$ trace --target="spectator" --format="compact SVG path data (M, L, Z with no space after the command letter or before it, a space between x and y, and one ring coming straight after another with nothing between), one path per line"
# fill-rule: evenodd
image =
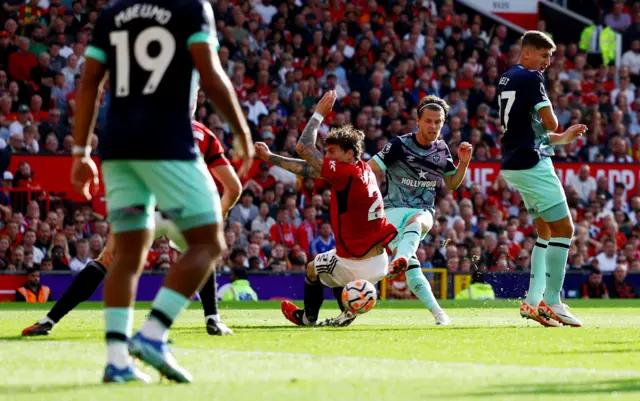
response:
M258 301L258 297L255 291L251 287L246 270L243 268L235 268L231 270L230 279L231 283L220 287L218 295L222 301Z
M590 166L586 164L581 165L577 176L572 176L567 180L567 184L573 187L577 192L579 198L582 204L588 204L591 198L591 194L597 190L597 186L595 178L590 176Z
M275 224L275 220L270 216L270 210L269 206L267 202L260 202L259 214L251 223L251 232L259 231L267 235L270 233L271 227Z
M626 279L627 273L627 266L623 264L618 264L615 270L608 288L608 293L611 298L638 298L638 293L634 285L630 281Z
M290 218L288 210L285 206L281 206L278 210L276 219L276 223L271 226L270 231L270 236L269 236L272 246L279 244L283 245L287 248L291 248L295 243L295 228L289 221Z
M38 60L35 54L29 52L29 39L22 37L19 41L18 51L12 53L9 57L9 76L13 79L23 82L30 81L30 71L38 65Z
M83 270L86 265L93 260L89 256L89 241L84 238L78 240L75 246L76 250L76 257L72 258L69 264L69 267L72 271L77 272Z
M33 261L35 265L40 265L45 256L44 252L39 248L35 245L37 240L36 233L34 229L29 228L24 232L23 236L22 245L25 251L32 253L33 257Z
M628 67L630 72L631 80L637 87L638 83L638 80L640 76L640 39L637 39L631 42L631 48L622 55L621 64Z
M242 194L240 200L230 211L228 221L231 223L235 222L239 222L242 227L249 227L251 222L259 215L259 211L257 207L253 204L253 194L249 191L245 190Z
M597 269L593 269L589 275L587 281L583 283L580 289L579 294L582 299L608 299L609 297L608 291L606 286L604 285L601 271Z
M245 189L251 189L254 193L255 196L260 195L267 189L272 188L276 185L276 180L269 173L269 163L265 162L260 162L258 172L252 179L248 180L245 184Z
M297 229L296 239L303 251L307 254L312 254L310 246L312 241L318 236L319 232L318 225L316 219L316 208L310 204L304 207L304 219Z
M631 24L631 19L630 15L623 11L625 5L623 0L615 0L612 10L605 18L605 24L620 33L623 33Z
M310 253L312 258L315 258L316 255L327 252L335 247L336 242L333 234L331 224L327 221L323 221L320 225L319 231L319 235L310 243Z
M27 283L23 286L17 289L15 297L16 302L39 303L49 302L51 298L51 291L49 287L40 283L40 271L33 269L27 270Z

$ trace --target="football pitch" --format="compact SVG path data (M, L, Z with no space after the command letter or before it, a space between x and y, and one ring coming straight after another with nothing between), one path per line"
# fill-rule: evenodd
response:
M640 400L640 301L571 301L572 312L584 322L584 328L545 328L519 318L519 301L489 302L442 302L454 324L448 327L436 327L430 314L414 301L379 302L373 310L345 328L300 328L292 325L281 315L278 302L221 304L221 315L236 334L230 337L211 337L205 333L200 305L194 302L175 324L171 334L176 359L194 375L194 383L187 385L161 383L156 372L144 365L143 370L157 380L151 385L104 385L100 383L105 361L102 304L85 303L64 319L48 337L22 339L19 335L22 329L40 319L52 305L0 304L0 400L320 400L579 400ZM139 326L149 307L149 303L138 303L134 328ZM336 301L327 301L320 318L337 315Z

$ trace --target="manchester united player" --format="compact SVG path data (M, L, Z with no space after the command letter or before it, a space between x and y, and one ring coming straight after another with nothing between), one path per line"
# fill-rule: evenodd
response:
M45 317L38 322L24 329L22 336L37 336L48 335L55 325L80 303L86 301L95 291L103 280L113 258L113 239L109 238L104 249L97 259L89 263L77 276L66 291ZM225 219L229 211L236 204L242 189L241 184L234 170L229 161L224 155L225 150L220 142L211 131L199 122L192 121L193 134L210 172L215 179L220 182L224 189L221 203L223 216ZM220 319L217 309L216 280L214 271L199 292L204 311L207 332L211 335L228 335L234 333ZM157 212L156 217L156 237L167 235L179 248L184 249L185 243L182 236L171 222L163 218ZM195 100L193 110L195 112Z
M316 256L315 260L307 265L304 296L304 309L299 309L289 301L282 302L281 309L286 318L297 325L306 326L315 325L323 299L323 284L339 294L348 282L362 278L375 284L388 274L388 257L384 247L397 235L396 228L387 223L383 207L382 197L375 176L370 168L360 157L363 148L364 134L348 125L332 129L327 137L324 158L316 147L317 131L323 119L331 110L336 99L336 91L328 91L316 106L315 112L300 136L296 149L304 160L290 159L271 154L265 143L256 143L256 152L260 157L299 175L325 178L331 186L331 224L336 236L336 248ZM344 311L337 319L330 319L330 325L346 326L354 320L356 316Z

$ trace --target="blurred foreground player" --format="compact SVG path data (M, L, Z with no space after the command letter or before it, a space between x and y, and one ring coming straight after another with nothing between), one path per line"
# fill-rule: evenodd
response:
M384 247L397 235L396 229L386 221L381 193L375 176L368 165L360 159L365 134L349 126L333 128L326 138L324 157L316 147L317 132L323 119L331 110L336 99L336 91L330 91L325 94L316 107L314 114L303 131L297 143L296 150L304 160L292 159L272 154L265 143L256 143L257 154L262 158L299 175L310 177L323 177L331 186L331 224L336 236L336 248L318 255L307 266L304 290L304 309L299 309L289 301L282 301L281 309L287 319L298 326L315 326L324 298L324 285L333 289L336 298L340 300L343 287L351 281L362 279L375 284L388 274L388 256ZM328 325L345 326L353 322L356 316L345 309L339 301L342 314L337 318L322 323Z
M184 383L193 381L191 375L177 364L167 346L169 330L173 322L187 306L190 298L204 283L225 246L220 224L222 220L219 197L212 178L194 146L190 109L192 84L197 78L194 68L199 71L203 89L213 101L216 109L228 122L240 145L239 154L244 158L243 173L249 168L254 154L249 129L231 85L219 62L213 10L208 2L200 0L122 0L104 8L95 24L92 43L87 49L81 84L77 96L76 124L74 134L75 146L71 180L76 188L89 200L91 183L98 184L97 168L89 155L90 136L96 116L96 100L108 73L112 99L101 146L101 155L109 217L114 235L116 252L105 282L105 326L107 345L107 362L103 382L149 381L149 377L135 368L131 356L141 359L171 380ZM168 215L182 233L187 244L186 250L170 270L153 303L151 312L137 333L131 338L135 293L141 269L154 236L154 211L156 204L161 212Z
M581 322L567 310L567 306L561 302L560 295L563 286L567 259L574 228L563 187L555 172L551 159L554 145L569 144L586 131L586 126L580 124L569 127L564 133L556 134L558 122L546 93L543 71L550 65L550 59L557 46L544 32L529 31L522 35L520 61L501 76L498 86L500 117L504 135L502 140L503 156L501 163L501 173L507 183L521 194L528 213L534 219L538 236L531 256L531 276L529 290L520 310L520 316L534 320L545 326L555 327L560 325L581 326Z
M26 328L22 331L22 336L35 336L48 335L57 323L80 303L86 301L95 291L103 280L112 262L114 239L110 236L103 250L96 260L89 263L74 279L70 286L44 318L33 325ZM221 202L222 214L224 219L237 201L242 189L240 182L234 170L224 155L224 149L219 141L210 130L196 121L192 121L192 125L194 136L205 161L212 176L222 184L224 192ZM214 271L200 290L199 295L204 311L207 332L211 335L228 335L234 333L221 321L217 308L216 279ZM156 213L156 238L166 235L182 252L186 244L183 238L172 223L162 217L160 213Z

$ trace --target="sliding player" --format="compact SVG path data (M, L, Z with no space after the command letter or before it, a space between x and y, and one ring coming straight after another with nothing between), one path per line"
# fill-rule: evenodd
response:
M304 160L286 158L270 153L266 144L257 143L256 148L258 156L299 175L325 178L331 185L331 224L336 236L336 249L317 255L315 259L307 265L304 296L304 309L300 309L288 301L282 301L281 308L286 318L298 326L315 326L323 300L324 285L333 289L338 299L345 285L354 280L363 279L375 284L388 274L388 256L384 246L396 236L396 229L386 222L381 194L375 176L365 162L360 159L365 134L348 126L333 128L326 139L324 157L316 147L317 131L324 118L331 110L336 98L335 90L325 94L316 107L316 111L300 136L296 149ZM337 319L331 319L331 325L347 326L356 316L345 310Z

